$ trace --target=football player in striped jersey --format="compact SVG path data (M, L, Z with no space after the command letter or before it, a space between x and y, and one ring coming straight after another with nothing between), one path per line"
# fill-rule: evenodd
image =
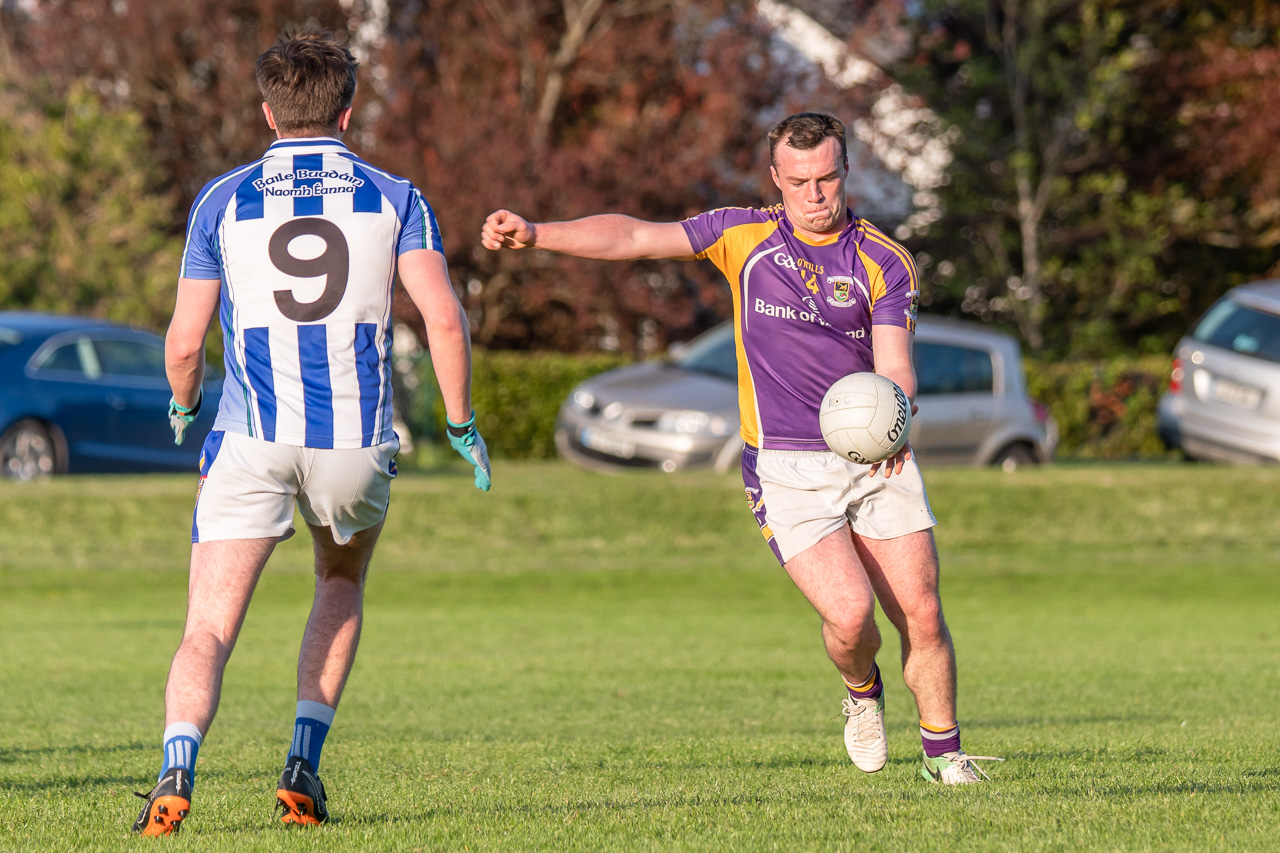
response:
M435 216L416 186L359 158L340 141L351 120L358 62L330 33L307 31L282 37L258 59L257 72L266 123L278 137L262 157L211 181L197 197L190 215L174 313L166 340L166 363L173 394L169 415L178 444L201 404L205 336L216 313L222 326L226 378L215 426L204 441L193 521L187 621L166 685L164 753L159 779L133 828L146 835L171 834L190 812L196 754L217 710L222 677L260 573L276 544L292 534L295 503L307 524L315 551L315 593L298 660L297 713L276 798L286 823L315 824L328 819L324 788L317 775L321 752L358 647L365 575L387 510L399 441L392 429L392 291L397 275L422 315L447 414L450 442L474 467L476 488L489 490L490 472L485 444L476 431L470 396L471 366L468 322L451 285Z

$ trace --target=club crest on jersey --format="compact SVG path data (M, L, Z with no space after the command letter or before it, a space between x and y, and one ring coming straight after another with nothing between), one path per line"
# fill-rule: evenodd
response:
M832 294L826 297L826 302L833 307L843 308L852 307L858 303L854 298L853 285L856 279L851 276L827 276L827 282L832 288Z

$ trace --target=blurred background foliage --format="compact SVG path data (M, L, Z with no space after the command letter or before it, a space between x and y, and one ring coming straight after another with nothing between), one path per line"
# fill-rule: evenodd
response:
M357 150L423 186L441 221L450 265L479 345L494 349L653 354L712 325L731 310L725 287L708 265L664 262L590 263L543 254L487 254L475 240L483 215L500 205L552 219L611 209L653 219L679 218L719 205L772 203L763 133L776 118L803 107L835 111L853 128L886 105L885 92L902 90L896 103L934 115L931 134L945 141L948 161L930 215L876 223L897 233L921 261L925 310L999 324L1049 359L1166 352L1188 324L1228 287L1277 271L1280 206L1280 3L1218 0L717 0L245 0L215 4L202 0L28 0L0 3L0 232L0 306L54 308L162 325L172 297L175 254L190 203L206 180L258 155L270 138L260 116L252 63L277 32L289 26L327 26L352 45L364 64L351 143ZM845 67L784 45L781 19L801 11L848 55ZM420 330L411 305L399 301L399 319ZM847 76L854 61L873 69Z
M259 155L269 140L252 74L255 57L286 27L326 26L351 45L363 63L351 147L423 187L441 222L449 264L479 348L476 387L500 386L480 408L507 411L503 375L516 384L568 381L578 367L507 365L501 351L610 355L597 365L658 354L729 316L729 292L709 265L670 262L594 263L539 253L488 253L476 241L482 217L498 206L553 220L612 209L650 219L676 219L721 205L773 203L764 133L781 116L805 108L835 112L886 172L908 177L921 151L934 151L938 177L907 186L908 209L875 216L918 257L924 310L995 325L1016 334L1032 358L1032 390L1054 406L1069 452L1077 438L1095 448L1134 428L1145 403L1106 408L1102 397L1155 394L1165 355L1193 320L1231 286L1280 272L1280 4L1263 0L526 0L241 0L217 4L201 0L0 0L0 309L31 308L98 315L161 329L171 308L187 209L205 181ZM396 319L421 334L421 319L401 295ZM546 450L545 437L519 434L517 445ZM868 194L853 201L862 210L881 210Z

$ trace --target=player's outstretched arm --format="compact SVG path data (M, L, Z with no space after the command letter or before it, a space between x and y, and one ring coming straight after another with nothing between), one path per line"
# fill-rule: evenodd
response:
M538 248L579 257L608 260L661 259L692 260L695 253L683 226L678 222L650 222L619 214L603 214L565 222L533 223L508 210L498 210L488 216L482 228L480 243L489 250Z
M912 355L913 345L913 334L908 328L882 324L872 325L872 348L875 372L892 380L903 390L911 404L912 415L918 410L915 401L917 383ZM885 479L896 473L901 473L904 463L913 457L909 443L904 443L903 447L895 456L871 466L870 475L874 476L883 463Z
M205 367L204 356L205 339L220 301L220 280L180 278L173 316L165 338L165 355L166 373L173 393L168 414L175 436L175 444L181 444L186 430L199 412Z
M445 405L450 443L475 469L476 488L488 492L491 482L491 473L486 447L476 428L471 399L471 355L469 330L466 315L451 285L444 256L435 250L417 249L398 256L398 271L406 291L424 318L433 366Z

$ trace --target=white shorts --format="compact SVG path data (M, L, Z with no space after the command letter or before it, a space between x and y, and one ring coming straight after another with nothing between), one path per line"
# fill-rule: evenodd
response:
M231 539L286 538L292 535L295 502L307 524L328 527L336 543L345 544L357 532L377 525L385 516L389 501L391 480L396 476L395 457L399 447L397 438L373 447L348 449L316 449L271 442L236 433L212 431L204 443L200 463L200 475L192 527L192 543Z
M886 479L880 470L874 478L869 475L870 465L859 465L828 451L799 451L759 450L749 445L743 451L742 466L748 501L764 536L781 564L848 524L857 534L873 539L890 539L933 527L938 524L929 505L920 471L913 458L904 464L902 471Z

